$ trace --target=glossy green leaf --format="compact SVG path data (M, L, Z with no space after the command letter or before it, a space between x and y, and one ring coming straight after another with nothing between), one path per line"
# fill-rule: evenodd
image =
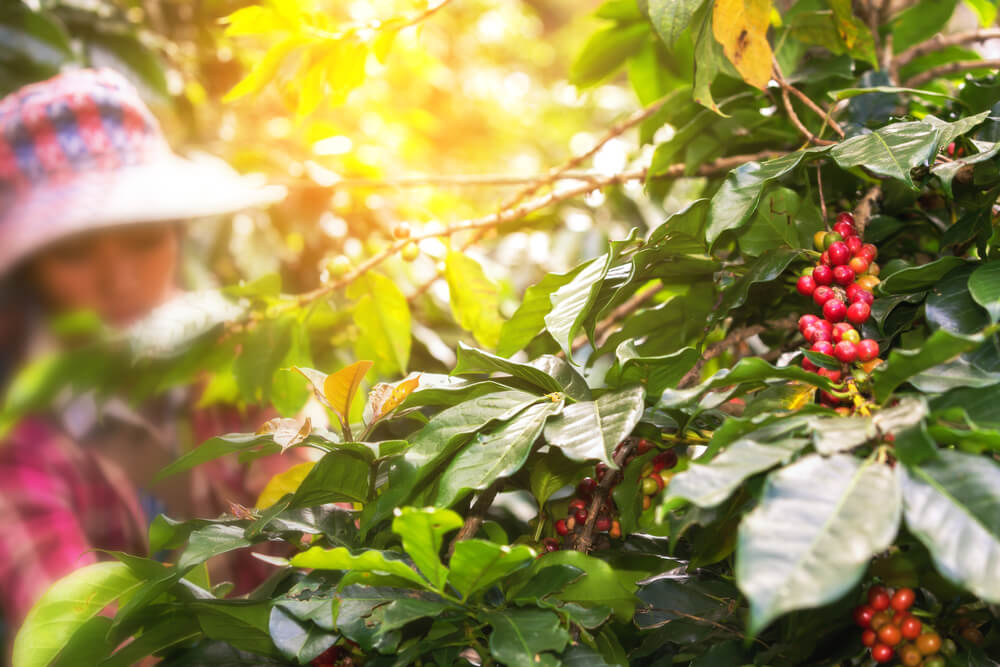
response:
M949 22L957 4L957 0L921 0L898 14L891 23L891 33L893 37L893 48L897 53L928 39L939 33L943 27Z
M577 401L591 400L591 392L586 380L570 363L559 357L552 355L543 355L531 361L528 365L539 370L553 378L559 385L566 396Z
M446 509L427 508L421 509L407 507L396 510L391 529L401 537L404 549L421 572L435 589L439 590L443 588L448 575L448 568L441 562L440 553L444 535L461 527L464 520L456 513Z
M709 220L705 233L708 244L713 245L723 233L739 229L747 224L756 210L764 188L781 177L791 172L803 162L807 155L819 153L823 149L812 149L796 152L764 162L749 162L731 171L711 201Z
M781 614L798 609L819 606L835 600L855 586L861 578L872 556L890 546L897 533L902 507L898 477L894 468L870 461L863 462L848 455L821 456L811 455L770 475L759 505L741 522L735 572L738 585L750 602L749 634L755 635Z
M905 268L894 272L879 283L876 289L878 295L905 294L925 290L934 286L947 274L967 262L959 257L945 256L928 263L918 266Z
M903 469L903 496L907 526L926 546L939 572L984 600L995 604L1000 602L1000 467L988 458L942 449L938 456L916 467Z
M611 256L607 254L592 261L569 282L561 287L551 295L552 309L544 317L546 328L568 357L572 356L571 344L600 291L601 284L610 267Z
M509 546L476 539L467 539L456 544L449 565L451 570L448 581L464 599L487 588L506 576L530 563L536 556L534 550L525 545Z
M908 379L977 347L986 339L981 335L970 336L955 334L941 328L925 340L921 348L904 350L895 349L889 354L887 362L873 371L872 376L875 397L880 402L886 400L897 387Z
M910 187L915 188L910 173L913 168L932 161L937 150L938 130L928 124L920 122L905 122L888 125L869 134L863 134L845 140L830 148L830 155L841 167L846 168L861 166L878 175L900 180Z
M562 403L547 400L530 406L505 423L499 425L495 428L481 432L457 454L441 475L435 500L437 506L448 507L471 490L483 490L498 479L512 475L521 469L541 433L547 419L561 410Z
M696 11L704 4L705 0L649 0L647 11L657 33L666 45L668 49L672 49L681 35L688 27Z
M386 575L391 575L411 582L422 588L427 586L426 580L396 554L375 550L366 550L354 555L346 548L325 549L315 546L292 557L291 564L295 567L324 570L338 570Z
M347 296L356 300L353 317L360 334L358 345L358 358L375 358L386 370L386 374L407 373L411 344L411 314L405 297L393 280L376 272L367 272L347 288Z
M613 455L615 447L631 432L642 416L645 407L643 387L633 387L624 390L606 393L596 400L576 403L565 407L560 415L549 422L545 429L545 437L551 447L555 447L572 460L601 460L614 468Z
M551 295L574 278L586 265L581 265L569 272L562 274L548 274L536 284L528 287L517 310L502 326L497 352L500 356L507 357L522 349L545 329L545 317L552 309Z
M373 521L386 518L398 507L406 504L427 477L436 471L437 466L446 463L472 434L497 421L506 421L536 401L543 400L533 394L517 391L503 391L473 398L445 410L434 417L421 429L410 437L411 446L393 464L389 471L390 487L378 497L375 502L365 508L362 521L367 525Z
M971 275L976 269L976 265L966 264L950 272L928 291L924 309L925 318L931 330L942 329L955 333L966 334L977 333L990 324L990 319L987 313L972 297L969 284Z
M784 272L791 263L803 255L803 251L799 249L787 248L775 248L766 252L751 262L746 271L736 282L726 288L721 302L712 315L711 321L716 322L726 317L729 311L744 304L748 298L751 287L755 284L775 280Z
M686 347L671 354L656 356L643 356L636 347L633 339L627 339L616 348L616 364L607 372L606 381L610 387L619 387L631 384L641 384L649 395L658 395L665 389L675 387L688 371L695 365L700 355L695 348Z
M758 256L776 247L805 248L811 247L813 235L825 227L819 211L809 200L801 198L795 191L784 187L776 187L769 190L762 198L755 214L739 238L739 244L742 251L749 256Z
M507 374L530 383L547 393L560 392L564 391L564 387L549 374L532 365L512 361L465 345L460 342L458 346L458 358L452 374L457 375L498 372Z
M449 251L445 261L445 276L449 289L450 304L456 321L466 330L472 332L479 344L488 348L496 348L503 323L499 311L499 291L497 286L486 277L480 264L474 259L461 252Z
M993 324L1000 321L1000 261L993 261L983 264L974 270L968 280L968 290L974 300L987 311Z
M673 475L663 501L665 505L674 499L682 498L700 507L710 508L718 505L728 498L747 478L789 460L810 443L804 437L787 437L788 427L780 423L750 433L732 443L713 459L705 464L692 463L688 469Z
M545 651L561 652L570 639L568 631L563 627L556 612L539 609L508 609L501 611L487 612L481 617L494 628L489 640L490 654L500 663L510 665L530 665L539 664L540 660L539 654Z
M569 79L571 83L579 87L586 87L596 84L614 72L623 65L628 57L637 52L649 34L649 27L641 22L623 27L615 26L598 31L590 37L570 68Z
M627 620L631 617L635 607L636 599L633 592L636 590L635 579L627 570L617 570L605 561L574 550L561 550L544 555L532 565L532 573L543 573L547 567L568 565L582 570L586 575L566 586L559 595L560 599L567 602L576 602L588 606L602 605L614 608L617 618Z
M994 159L1000 151L1000 141L988 147L981 148L980 152L969 156L958 158L952 161L934 165L930 172L940 179L947 195L953 197L953 190L952 185L955 177L965 166L974 165Z
M106 607L138 587L141 582L124 563L117 562L100 562L83 567L52 584L31 609L14 640L12 663L14 667L45 667L52 662L77 631Z
M271 638L278 649L285 657L303 663L307 663L314 659L335 643L339 639L338 635L325 630L311 623L300 621L279 606L275 606L270 611L268 631Z
M332 502L364 502L368 500L371 464L364 456L352 450L344 448L324 455L312 468L305 477L293 495L290 508L311 507Z
M927 404L923 397L906 396L900 399L898 404L878 411L869 417L856 415L851 417L814 417L810 421L814 445L817 451L822 454L831 454L846 451L887 434L897 434L922 422L929 412Z
M570 459L558 448L551 448L550 450L534 457L529 468L529 483L531 491L540 507L544 505L553 494L572 483L581 476L588 467L588 462L577 462Z

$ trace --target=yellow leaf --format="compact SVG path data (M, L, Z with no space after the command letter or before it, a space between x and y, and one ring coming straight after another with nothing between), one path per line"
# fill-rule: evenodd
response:
M375 419L380 419L398 407L419 385L420 374L399 383L394 387L384 384L378 385L370 394L371 407Z
M296 491L315 464L312 460L294 466L285 471L274 476L267 484L261 493L256 503L257 509L265 509L273 505L285 495Z
M370 361L360 361L327 376L324 382L324 395L332 409L341 419L343 423L348 423L351 404L362 380L374 363Z
M767 39L767 31L770 23L771 7L771 0L716 0L713 9L713 32L716 39L723 47L725 54L747 83L761 89L765 88L771 77L772 67L772 51Z
M293 37L283 40L269 49L263 57L243 79L223 97L223 102L228 103L245 96L257 94L273 80L285 59L301 42L300 38Z
M807 404L813 401L815 393L815 387L808 385L802 385L790 398L787 403L788 409L793 412L801 408Z

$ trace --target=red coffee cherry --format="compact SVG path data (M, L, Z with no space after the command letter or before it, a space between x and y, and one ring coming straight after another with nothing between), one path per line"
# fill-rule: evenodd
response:
M868 271L870 266L869 262L862 257L855 256L850 259L848 265L856 275L863 275Z
M823 307L823 314L826 319L833 323L843 320L847 313L847 307L839 299L831 298L824 302Z
M836 221L838 223L844 222L849 224L853 226L855 223L855 219L852 213L847 211L845 211L838 214Z
M845 286L852 284L855 278L855 272L848 265L841 265L833 268L833 279L838 285Z
M866 321L870 315L870 306L863 301L857 301L848 306L846 313L847 319L854 323L859 325Z
M831 285L834 279L833 270L828 266L821 264L813 269L812 277L817 285Z
M850 259L852 254L848 247L843 241L839 241L830 245L826 252L828 253L831 265L842 265L847 263Z
M830 266L831 264L830 258L828 253L825 249L821 254L820 261L821 265Z
M810 314L805 314L800 317L798 321L799 332L804 334L806 329L820 320L817 316Z
M874 646L877 641L877 635L873 630L869 629L865 629L861 636L861 641L864 646L870 647Z
M874 296L871 292L860 287L858 287L853 298L848 300L852 303L857 302L863 302L871 306L874 301Z
M840 342L845 332L853 330L853 328L851 324L844 322L840 322L832 326L832 337L835 342Z
M852 255L856 255L862 246L864 242L857 236L851 236L847 238L846 237L845 242L848 246L849 250L851 251Z
M811 296L816 288L816 281L810 276L801 276L798 280L796 286L798 292L803 296Z
M818 374L831 380L835 384L839 384L841 380L842 376L841 371L837 370L822 368L818 368Z
M892 648L884 644L877 644L871 648L871 652L872 658L879 663L885 663L891 661L894 656L894 652Z
M602 532L607 532L611 528L612 524L610 517L606 516L599 516L595 522L595 527L597 531Z
M856 606L853 611L853 617L858 626L864 628L870 627L872 619L876 612L869 604Z
M907 611L913 604L915 600L915 594L913 590L909 588L899 588L893 595L890 601L890 604L893 609L900 612Z
M903 638L910 640L916 639L921 635L922 629L922 622L915 617L909 616L900 623L900 630Z
M569 509L570 513L574 512L578 510L585 510L587 506L587 502L580 498L576 498L571 501L569 505Z
M560 519L555 522L554 526L557 533L561 536L565 536L570 532L565 519Z
M835 294L832 288L825 286L818 286L813 293L813 299L816 305L822 306L829 300L834 298Z
M822 354L828 355L832 355L834 351L834 345L828 341L818 341L812 345L810 349L815 352Z
M853 224L841 221L843 222L836 222L832 230L841 235L841 236L845 241L851 237L856 236L857 232Z
M806 333L805 337L809 342L828 341L832 340L832 333L828 328L818 325L816 325L809 328Z
M573 517L578 524L585 523L588 517L588 513L587 510L583 509L577 509L574 514Z
M853 363L857 358L857 352L855 344L848 341L842 341L834 346L834 354L835 358L843 363Z
M664 469L672 469L677 465L678 461L677 454L672 450L667 450L657 455L652 461L654 471L657 473Z
M870 606L877 611L882 611L888 609L890 604L890 598L886 589L882 586L877 585L870 588L868 594L868 601Z
M882 626L877 632L879 641L889 646L896 646L902 639L900 628L891 623L889 623Z
M577 490L577 495L588 497L593 495L597 487L597 481L594 479L589 477L585 477L578 483Z
M643 438L638 441L637 446L637 453L640 455L647 453L653 446L649 440Z
M864 257L870 263L874 261L877 257L878 253L876 246L867 243L862 245L858 252L860 256Z

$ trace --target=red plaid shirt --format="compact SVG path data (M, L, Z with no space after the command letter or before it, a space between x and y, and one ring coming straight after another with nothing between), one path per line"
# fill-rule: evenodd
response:
M11 636L35 601L56 580L78 568L103 558L95 549L119 550L137 554L146 554L149 517L143 512L138 491L119 466L77 443L48 421L32 418L22 421L0 447L0 586L0 612ZM192 487L199 500L195 505L197 516L216 516L228 510L230 501L253 506L257 494L271 476L302 458L269 456L258 460L248 468L229 458L209 462L195 470ZM235 555L225 575L236 584L236 592L247 591L269 574L270 568L244 551ZM200 412L192 417L192 429L199 442L225 432L245 430L245 425L234 425L232 419L219 419L219 412Z

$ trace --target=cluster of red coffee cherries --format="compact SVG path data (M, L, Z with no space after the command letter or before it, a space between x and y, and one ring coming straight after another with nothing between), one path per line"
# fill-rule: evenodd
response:
M815 246L822 252L819 263L798 279L796 287L799 293L812 299L822 310L822 317L810 314L803 315L799 320L799 330L810 344L812 351L833 357L843 364L861 363L865 372L875 365L880 352L878 343L871 339L863 339L855 326L860 327L870 316L874 297L872 291L879 282L879 268L875 261L878 252L874 245L863 243L857 232L852 213L842 212L838 216L832 232L818 232L814 238ZM819 373L837 384L841 381L842 371L819 367L805 357L801 364L806 370ZM835 405L840 401L824 393L824 400Z
M897 656L904 667L945 667L946 661L939 653L946 652L953 653L956 648L953 641L947 640L948 646L943 645L941 636L909 612L915 601L915 592L909 588L900 588L894 591L879 585L873 585L868 592L868 602L855 608L853 614L855 622L863 629L861 637L862 644L870 649L871 657L878 663L887 663Z
M620 522L616 519L617 507L610 494L622 479L622 471L613 470L601 461L595 467L594 477L585 477L578 483L575 496L570 502L567 517L556 521L554 525L555 532L562 538L565 545L569 546L582 530L587 521L594 494L607 475L613 475L606 501L599 509L593 526L598 533L605 534L611 539L620 539L622 535ZM653 498L665 489L671 476L668 471L677 465L678 458L674 450L668 449L658 454L646 464L640 474L639 483L644 511L651 507ZM651 451L655 446L650 440L643 438L638 440L634 449L624 462L622 468L627 467L635 458ZM554 551L560 548L559 540L548 537L543 544L545 551ZM617 444L615 455L619 454L626 442Z

